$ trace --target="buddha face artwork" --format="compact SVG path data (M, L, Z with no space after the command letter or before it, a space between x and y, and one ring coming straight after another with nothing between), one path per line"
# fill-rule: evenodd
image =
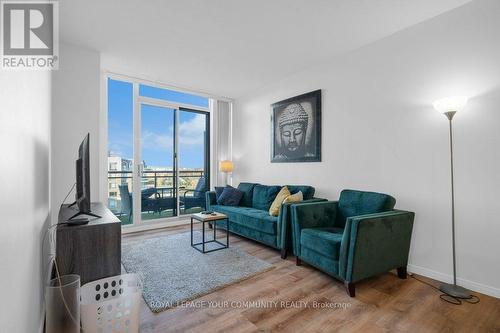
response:
M271 162L312 162L321 160L321 96L321 91L320 90L302 95L276 103L272 105L272 151Z
M306 133L307 135L308 116L301 104L293 103L286 107L279 117L278 122L279 133L281 142L280 143L287 156L292 157L299 157L304 154Z

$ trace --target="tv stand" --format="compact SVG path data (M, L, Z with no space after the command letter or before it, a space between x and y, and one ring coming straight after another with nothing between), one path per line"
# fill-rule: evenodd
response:
M82 285L88 282L102 278L121 274L121 222L103 203L91 203L91 210L103 217L90 219L87 224L77 225L70 225L62 224L57 226L56 257L59 270L61 275L68 274L75 274L80 275ZM58 223L65 223L77 210L66 204L61 206L58 218Z
M76 213L75 214L68 218L68 221L73 219L78 216L83 215L85 215L97 218L101 218L102 216L95 214L89 211L90 212L84 212L80 211ZM77 204L77 202L76 201L66 206L69 208Z

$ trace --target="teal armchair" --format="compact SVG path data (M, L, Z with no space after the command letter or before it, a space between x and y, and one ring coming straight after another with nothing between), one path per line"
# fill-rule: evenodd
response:
M278 238L277 243L280 250L282 259L286 259L289 251L291 248L293 243L292 239L291 224L291 207L295 206L315 202L326 202L328 199L317 198L313 198L302 202L286 203L282 204L279 215L278 220L277 228Z
M396 200L388 195L379 193L350 190L343 190L338 201L332 201L308 203L291 207L291 215L293 247L293 252L297 259L297 265L301 265L303 261L344 282L347 292L351 297L355 297L355 283L367 278L386 272L392 269L397 269L398 277L405 278L414 216L413 212L394 210Z

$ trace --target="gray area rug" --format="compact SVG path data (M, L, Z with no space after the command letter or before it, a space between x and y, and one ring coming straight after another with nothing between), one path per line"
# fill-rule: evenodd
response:
M122 245L122 262L125 269L128 273L137 273L142 276L144 288L143 295L145 301L153 312L159 312L178 305L182 302L191 300L214 291L223 287L237 282L271 269L273 265L248 254L240 249L231 247L214 252L202 254L190 246L190 232L133 241L124 241ZM195 242L202 237L199 233L195 238Z

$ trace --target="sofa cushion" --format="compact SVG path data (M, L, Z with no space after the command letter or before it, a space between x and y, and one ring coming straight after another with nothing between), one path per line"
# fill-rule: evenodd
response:
M392 196L381 193L352 190L342 190L338 203L338 210L336 219L337 225L341 227L345 226L347 218L355 216L378 213L394 209L396 200Z
M301 238L300 236L301 247L305 247L316 252L320 254L328 257L334 260L338 260L340 252L340 247L343 235L343 228L306 228L301 230Z
M243 193L237 189L229 186L226 186L217 200L218 205L233 206L238 206L241 199L243 195Z
M339 279L341 279L339 275L339 263L338 259L335 259L328 256L324 256L315 251L310 249L306 247L301 247L300 257L303 259L309 264L320 269L330 275Z
M244 193L241 201L239 205L247 207L252 207L253 191L255 185L258 185L255 183L251 183L243 182L239 184L237 188Z
M299 192L299 191L303 193L303 200L309 200L313 198L315 193L315 188L311 186L305 185L287 185L288 188L291 194L295 194Z
M269 186L256 184L253 189L252 207L258 209L268 212L272 203L276 197L281 188L280 186Z
M218 200L223 191L225 187L220 187L216 186L215 189L216 196L216 200Z
M235 223L247 228L255 230L272 235L276 235L277 231L277 217L270 216L267 211L264 211L253 208L240 206L230 206L215 205L211 206L212 210L222 213L228 216L230 223Z
M291 194L287 187L285 186L281 188L281 189L273 201L269 210L269 215L274 216L278 216L280 211L280 209L283 203Z

